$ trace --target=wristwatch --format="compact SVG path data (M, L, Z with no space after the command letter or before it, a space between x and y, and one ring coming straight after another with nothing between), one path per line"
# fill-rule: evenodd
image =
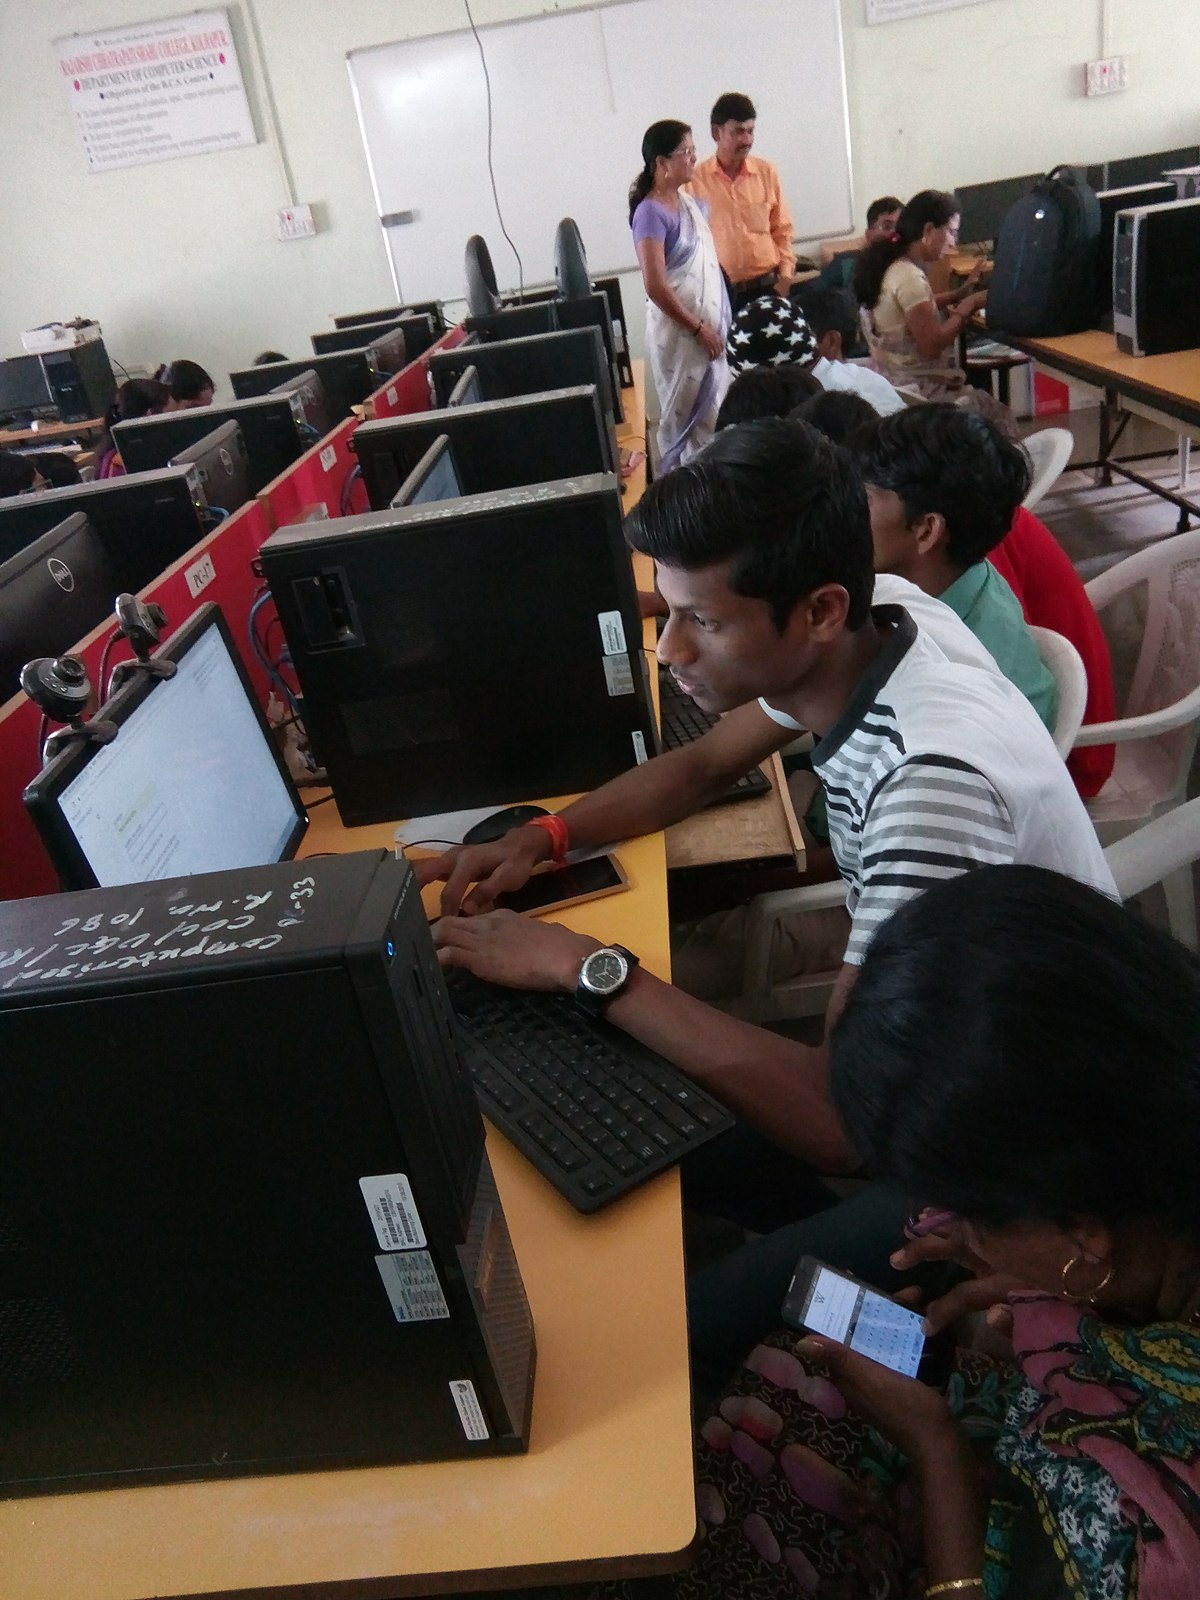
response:
M626 987L632 970L639 964L638 957L623 946L613 945L598 949L587 956L582 963L574 997L577 1004L590 1016L596 1018L602 1016L608 1004Z

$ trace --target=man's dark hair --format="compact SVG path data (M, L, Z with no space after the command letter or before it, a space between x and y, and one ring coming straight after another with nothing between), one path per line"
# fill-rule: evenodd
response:
M995 426L980 415L949 404L925 404L880 419L867 435L856 442L859 466L866 483L897 493L903 505L907 523L933 511L943 516L947 528L946 555L964 568L982 560L1008 533L1015 512L1030 487L1030 466L1022 448L1004 438Z
M885 196L872 201L868 207L866 215L866 223L868 228L872 227L879 218L893 211L898 212L902 209L903 203L899 198L892 196Z
M859 314L857 301L852 289L830 286L812 289L802 297L802 309L810 328L818 340L828 332L835 331L841 335L843 353L847 353L857 344L859 337Z
M798 406L792 415L814 427L827 438L836 444L853 445L854 440L867 429L871 429L878 419L876 411L861 395L849 390L821 390Z
M715 431L720 432L729 427L763 417L785 417L807 398L821 392L820 383L806 370L792 362L778 365L751 367L740 373L729 388L716 416Z
M1094 1217L1112 1228L1155 1221L1174 1236L1200 1244L1200 1190L1188 1180L1200 1161L1200 965L1195 954L1090 887L1039 867L1006 865L981 868L936 885L900 907L876 932L831 1042L831 1089L851 1140L870 1172L920 1204L946 1208L988 1226Z
M697 458L652 483L624 524L630 546L664 564L688 571L729 563L728 586L737 594L769 602L773 623L781 633L799 601L827 583L840 585L849 593L848 628L857 629L867 621L873 588L872 542L865 492L853 461L805 423L777 418L763 418L721 432Z
M711 125L719 126L729 121L740 122L756 120L756 110L752 101L747 95L736 92L726 92L719 96L713 105L710 120Z
M36 475L33 463L30 458L9 450L0 450L0 498L6 498L25 493L32 488Z

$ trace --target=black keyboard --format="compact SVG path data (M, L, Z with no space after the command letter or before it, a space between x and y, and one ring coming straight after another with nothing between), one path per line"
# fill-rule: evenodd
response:
M664 750L674 749L696 741L706 733L720 720L719 716L707 712L694 700L679 689L669 671L659 667L659 682L660 733ZM741 777L722 795L709 804L720 804L761 795L769 791L771 783L757 767Z
M457 1018L460 1041L483 1112L581 1213L597 1210L678 1161L688 1152L733 1126L733 1117L673 1066L606 1023L586 1017L569 996L506 989L490 985L458 969L446 973L448 993Z

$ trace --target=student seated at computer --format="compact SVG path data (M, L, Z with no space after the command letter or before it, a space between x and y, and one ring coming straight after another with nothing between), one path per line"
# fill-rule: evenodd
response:
M898 574L950 607L987 649L1005 676L1025 694L1047 728L1053 728L1059 704L1055 679L1041 658L1014 593L986 556L1004 539L1031 481L1028 457L984 418L950 404L930 404L904 410L883 420L853 441L869 503L876 572Z
M726 346L730 369L736 377L755 367L798 368L810 375L823 388L852 390L861 394L880 415L903 409L906 401L884 377L868 368L846 362L843 353L853 345L857 307L852 295L840 290L814 295L815 316L809 317L807 298L803 307L777 296L764 296L744 306L733 323Z
M904 409L907 403L891 382L879 372L866 365L846 360L847 353L855 346L859 326L858 307L853 291L843 288L824 288L810 291L804 297L803 313L816 341L816 359L808 369L825 390L854 392L868 402L879 415L888 415Z
M877 240L891 237L904 202L894 196L883 196L872 201L867 209L865 230L861 236L822 240L818 253L822 268L820 277L813 281L820 286L847 287L851 285L856 261L862 250Z
M865 492L853 460L800 422L765 419L721 433L697 460L652 484L625 524L633 547L655 559L670 615L658 646L659 659L706 710L729 713L694 745L649 760L564 809L486 845L452 850L417 868L420 881L445 880L436 935L444 962L508 985L575 992L582 962L601 942L560 925L488 911L496 894L517 887L548 859L668 826L697 810L807 727L817 737L812 762L830 798L831 842L846 885L849 935L828 1018L839 1015L876 928L925 886L979 866L1016 861L1042 865L1115 893L1098 841L1051 739L1026 699L992 667L957 662L899 606L872 607L872 542ZM728 1016L633 965L612 992L607 1018L670 1058L728 1105L744 1122L703 1164L704 1195L691 1188L688 1200L765 1235L832 1201L813 1174L855 1171L859 1160L828 1097L826 1053ZM775 1316L795 1258L791 1234L742 1290L753 1336L757 1318ZM880 1205L868 1228L883 1268L905 1208L900 1199ZM977 656L980 648L945 607L940 609Z
M159 367L155 377L166 386L169 396L165 410L170 411L208 406L213 400L215 386L212 377L196 362L184 358Z
M105 415L103 432L98 443L94 476L97 480L123 475L125 468L113 440L112 429L118 422L161 413L167 408L170 392L165 384L156 379L130 379L118 387Z
M48 487L48 482L35 466L33 458L7 450L0 450L0 498L8 498L42 490Z

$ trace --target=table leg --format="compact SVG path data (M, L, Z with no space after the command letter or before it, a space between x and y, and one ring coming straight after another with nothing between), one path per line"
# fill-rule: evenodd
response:
M1102 487L1112 487L1112 474L1107 465L1112 446L1112 440L1110 426L1110 407L1115 407L1116 395L1114 390L1105 388L1100 408L1098 457L1102 464L1098 482Z

